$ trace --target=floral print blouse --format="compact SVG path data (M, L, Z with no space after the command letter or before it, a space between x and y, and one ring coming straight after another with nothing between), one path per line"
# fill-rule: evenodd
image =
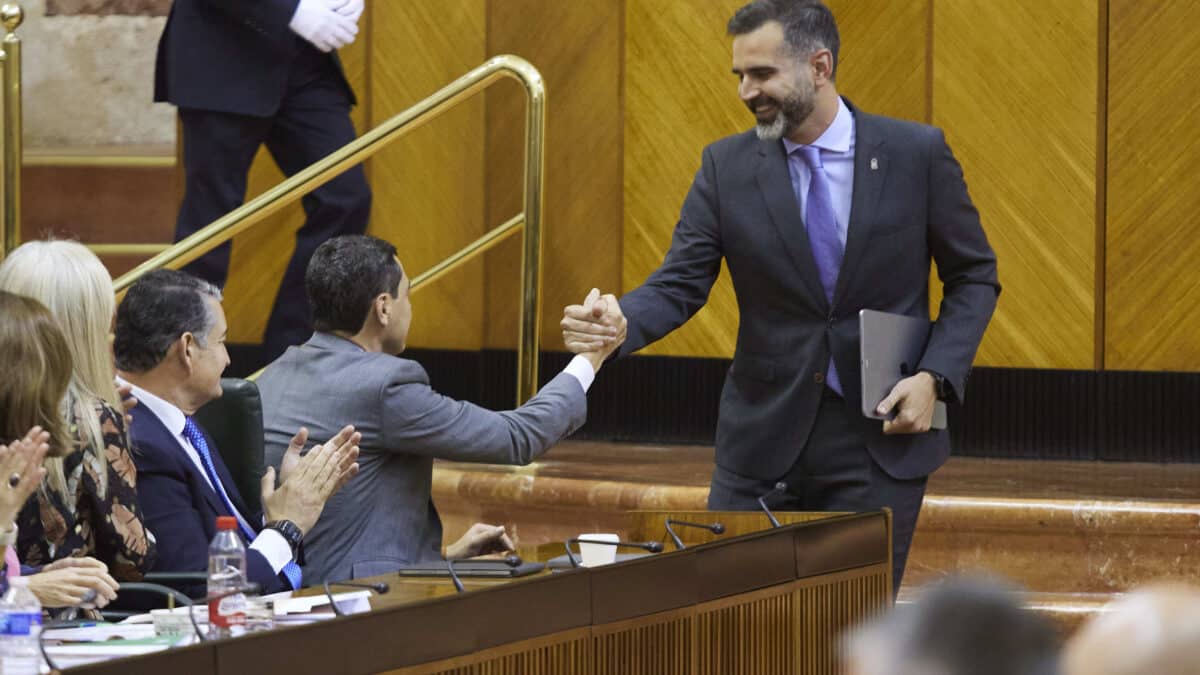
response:
M106 563L110 574L119 581L138 581L150 567L155 555L154 538L145 527L136 496L136 469L131 455L124 414L101 400L95 404L105 447L101 449L84 440L86 434L76 420L71 422L70 431L77 449L63 460L67 494L60 494L44 479L42 487L25 504L18 517L18 553L23 565L39 566L69 556L92 556ZM99 452L104 452L108 477L106 492L101 490Z

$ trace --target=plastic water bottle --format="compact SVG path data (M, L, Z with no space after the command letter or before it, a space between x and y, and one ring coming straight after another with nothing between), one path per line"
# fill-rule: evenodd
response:
M242 630L246 620L246 599L243 593L225 594L246 587L246 550L237 532L238 526L236 518L231 516L223 516L216 519L217 533L210 545L207 587L209 627L209 637L228 637Z
M27 577L14 577L9 579L9 589L0 600L0 672L4 675L38 675L42 661L40 653L38 638L42 628L42 609L39 601L29 589Z

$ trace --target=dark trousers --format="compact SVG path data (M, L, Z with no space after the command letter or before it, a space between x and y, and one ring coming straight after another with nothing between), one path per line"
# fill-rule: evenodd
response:
M893 513L893 592L899 589L926 485L926 478L899 481L885 473L871 457L859 433L854 427L851 412L844 400L829 392L821 403L814 427L800 456L786 475L774 480L760 480L741 476L718 466L713 474L708 504L710 510L759 510L758 498L772 489L779 480L787 483L787 493L770 499L768 506L774 511L866 511L889 507Z
M259 147L265 144L278 167L290 177L357 137L349 114L351 103L338 78L332 58L311 48L302 50L292 68L287 93L278 112L272 117L256 117L194 109L179 109L183 132L186 189L174 236L177 242L240 206L245 199L248 171ZM304 342L312 334L311 317L304 285L305 270L315 249L329 237L366 231L372 198L361 164L349 169L302 199L306 222L297 232L295 249L288 264L271 313L263 341L266 359L273 360L289 346ZM231 246L228 242L189 264L185 270L222 287L227 277Z

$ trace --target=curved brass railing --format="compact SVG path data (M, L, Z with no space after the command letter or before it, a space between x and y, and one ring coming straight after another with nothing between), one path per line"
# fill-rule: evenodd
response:
M545 90L541 74L527 61L517 56L501 55L489 60L405 111L389 119L350 143L143 263L113 282L119 295L146 273L163 267L178 268L236 236L335 177L348 168L365 160L392 142L503 78L515 79L523 85L527 97L523 212L413 280L413 290L493 246L524 224L522 267L521 317L519 338L517 400L522 403L536 393L539 326L540 273L542 257L541 227L543 192Z

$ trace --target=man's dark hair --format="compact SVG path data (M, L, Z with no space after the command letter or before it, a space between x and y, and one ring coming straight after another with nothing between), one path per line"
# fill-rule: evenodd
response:
M114 355L117 368L129 372L145 372L157 366L165 357L171 345L185 333L192 333L201 347L205 347L205 341L216 320L215 315L206 304L205 297L221 301L221 292L213 285L187 273L175 270L156 270L147 274L134 283L119 306L117 312L114 346Z
M315 330L326 332L338 330L355 334L362 329L374 299L384 292L396 296L403 275L402 270L396 259L396 249L390 243L368 235L346 235L328 239L315 252L309 262L305 279L306 289L313 315Z
M834 80L836 76L840 43L837 25L832 13L820 0L755 0L738 9L727 24L728 34L732 36L743 35L755 31L768 22L775 21L782 24L785 42L792 54L799 58L805 58L820 49L829 49L832 55L832 71L829 79Z

